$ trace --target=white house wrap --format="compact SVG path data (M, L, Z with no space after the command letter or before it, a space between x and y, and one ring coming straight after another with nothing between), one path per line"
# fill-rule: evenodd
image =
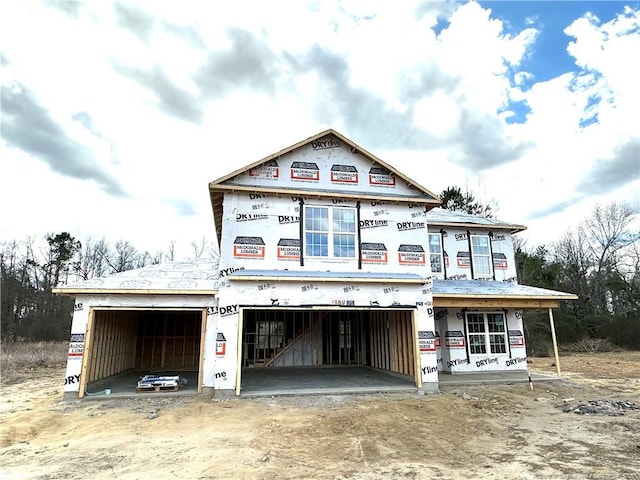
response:
M437 391L439 375L467 372L527 370L527 359L521 310L528 308L552 308L574 295L517 285L512 236L526 227L497 220L440 210L437 196L335 131L329 129L209 184L220 256L219 262L172 262L56 289L77 298L71 333L65 392L82 396L91 383L130 370L180 368L198 373L197 391L224 397L243 393L243 371L285 368L368 367L400 377L426 391Z

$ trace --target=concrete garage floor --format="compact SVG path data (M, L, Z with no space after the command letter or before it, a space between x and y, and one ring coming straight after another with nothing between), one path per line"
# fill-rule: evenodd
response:
M241 397L254 397L296 395L346 394L396 392L418 392L414 380L396 374L363 366L359 367L270 368L264 369L245 368L242 372ZM524 371L514 372L483 372L464 374L439 373L439 386L456 385L487 384L528 382L528 372ZM536 374L531 374L532 382L557 380L556 377Z
M168 397L183 396L192 396L197 394L197 385L198 371L158 371L152 372L145 370L130 370L89 384L86 389L85 398L90 399L102 399L132 397L140 398L164 396ZM177 391L146 392L140 393L136 393L136 388L138 380L146 374L164 375L173 376L178 375L187 379L187 384ZM104 394L104 389L110 389L112 392L108 395Z
M246 368L242 370L241 397L247 398L294 395L366 394L388 392L418 392L413 379L369 367L359 367L328 367ZM84 399L135 398L193 396L197 395L197 371L174 371L152 372L144 370L132 370L89 384ZM516 372L488 372L460 374L439 373L439 386L458 385L512 383L528 382L528 374L525 370ZM170 391L135 393L138 379L148 373L171 375L179 375L187 379L187 384L177 391ZM533 383L559 380L554 376L531 374ZM106 388L112 390L108 396L104 392Z
M326 367L254 368L246 368L242 369L241 392L240 397L255 397L293 395L343 394L387 392L417 392L414 380L380 370L362 366L363 367Z

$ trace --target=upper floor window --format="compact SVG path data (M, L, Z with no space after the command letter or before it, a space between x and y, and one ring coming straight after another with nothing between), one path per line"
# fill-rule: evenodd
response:
M481 235L471 235L472 263L474 276L485 276L483 277L493 276L490 244L490 240L489 236Z
M341 207L315 206L305 206L304 213L304 231L305 256L310 257L341 258L356 258L356 212L355 208Z
M431 233L428 235L429 241L429 247L431 270L432 273L443 273L443 259L442 238L440 233Z

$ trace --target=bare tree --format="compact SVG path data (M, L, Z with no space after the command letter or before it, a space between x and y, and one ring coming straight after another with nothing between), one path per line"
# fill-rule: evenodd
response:
M590 216L573 232L567 232L563 238L554 245L555 259L564 265L564 279L569 289L580 296L578 304L585 308L583 314L596 314L611 313L615 306L612 302L613 286L622 282L629 282L636 274L633 259L637 256L640 231L632 228L637 215L628 204L613 202L605 206L597 205ZM628 263L631 268L624 267ZM635 264L640 262L635 258Z
M174 261L175 259L175 249L176 241L174 240L170 240L168 248L167 253L164 258L168 261Z
M136 248L127 240L118 240L115 245L115 251L110 256L105 259L112 270L116 273L130 270L137 267L137 262L139 255Z
M110 255L110 249L108 244L104 237L98 241L94 241L91 237L87 237L83 243L84 246L78 254L78 259L76 265L76 273L80 280L86 280L97 277L101 277L112 272L108 264L108 260Z
M207 247L207 242L206 237L203 236L201 240L199 242L193 241L192 240L191 245L193 250L194 258L197 260L201 258Z

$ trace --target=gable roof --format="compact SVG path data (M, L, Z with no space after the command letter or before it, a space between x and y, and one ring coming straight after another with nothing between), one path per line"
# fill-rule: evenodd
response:
M429 198L425 202L433 205L440 204L439 196L432 192L394 168L343 135L332 129L327 129L316 134L308 138L235 171L217 179L209 183L209 189L225 189L237 188L237 186L231 187L225 187L224 182L246 172L271 160L276 159L284 155L309 144L328 135L333 135L350 147L352 153L358 153L369 160L378 164ZM302 193L309 193L305 189ZM411 201L417 200L412 198Z
M424 204L427 210L441 204L439 196L426 188L333 129L327 129L299 142L232 172L209 183L209 189L218 240L221 241L222 219L222 200L225 191L238 191L268 193L301 196L320 195L324 197L366 199L381 201L410 202ZM274 186L254 186L240 185L230 182L235 177L244 174L257 167L279 158L329 135L333 135L351 150L351 153L360 155L366 159L380 166L406 183L408 187L413 188L419 195L409 197L394 195L382 192L376 194L360 192L331 191L303 188L285 188Z

